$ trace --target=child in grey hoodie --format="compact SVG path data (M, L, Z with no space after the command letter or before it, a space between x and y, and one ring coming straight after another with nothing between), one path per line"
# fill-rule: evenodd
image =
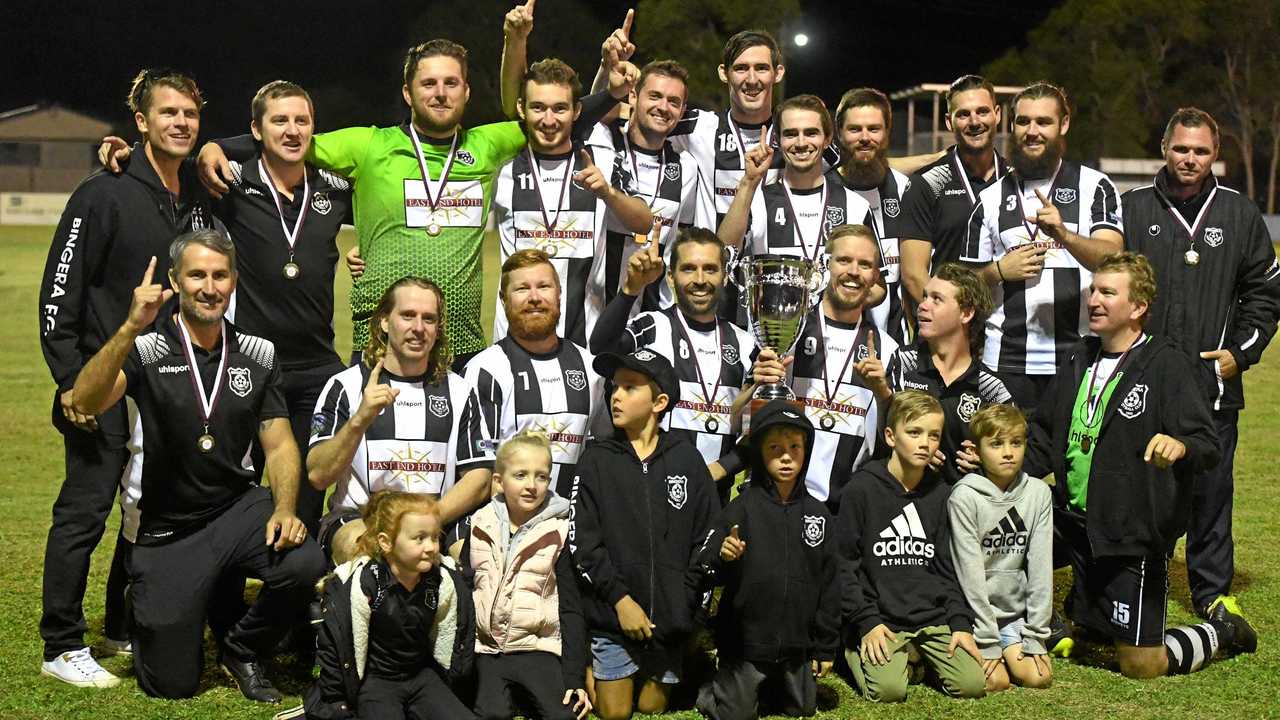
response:
M1022 472L1028 428L1021 411L1010 405L992 405L979 410L969 424L984 474L969 473L956 484L949 499L952 553L960 585L975 615L974 638L982 654L987 693L1007 689L1011 683L1034 688L1048 687L1053 676L1046 646L1052 609L1052 493L1045 483Z

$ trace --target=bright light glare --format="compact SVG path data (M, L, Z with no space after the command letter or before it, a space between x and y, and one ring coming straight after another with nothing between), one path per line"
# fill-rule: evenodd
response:
M808 35L804 33L797 33L794 37L794 44L798 47L803 47L807 45L809 41Z

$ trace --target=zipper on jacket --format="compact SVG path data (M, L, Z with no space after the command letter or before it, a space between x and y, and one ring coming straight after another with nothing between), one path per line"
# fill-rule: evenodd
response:
M651 623L654 615L655 595L655 580L656 570L655 549L653 525L652 490L650 490L646 499L646 505L648 516L649 556L649 584L650 598L648 614ZM643 475L648 476L648 461L643 461L642 466Z
M791 562L790 553L791 542L784 536L781 543L784 550L784 560L782 564L783 572L783 588L782 601L780 607L785 608L789 607L788 603L790 579L789 567ZM790 532L791 528L790 511L793 503L785 503L783 507L784 515L784 533ZM775 660L780 660L782 640L781 633L777 633L775 637Z

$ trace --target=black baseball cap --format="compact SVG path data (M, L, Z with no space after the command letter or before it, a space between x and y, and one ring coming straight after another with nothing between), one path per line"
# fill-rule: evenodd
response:
M626 368L646 375L657 384L661 392L669 397L669 408L674 406L680 397L680 384L671 363L663 356L647 348L641 348L629 354L611 353L604 353L596 357L593 362L593 369L603 378L611 378L619 368Z

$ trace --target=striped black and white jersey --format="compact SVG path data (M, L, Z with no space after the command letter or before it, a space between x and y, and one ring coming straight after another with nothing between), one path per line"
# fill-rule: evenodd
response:
M897 342L878 330L866 315L854 326L825 317L820 304L806 315L805 325L793 352L795 359L791 368L791 387L805 407L806 415L815 427L815 439L806 477L806 485L815 498L834 506L851 475L874 451L879 423L877 402L873 392L867 388L854 365L869 356L868 339L873 333L878 354L883 359L891 357L897 351Z
M628 126L616 123L611 125L597 124L587 143L610 150L630 175L635 193L649 205L654 217L654 226L647 238L658 240L665 260L670 264L670 248L679 228L692 226L715 230L715 217L708 193L700 193L697 163L690 153L676 150L668 140L658 152L637 147L626 136ZM632 254L645 247L636 242L636 234L627 229L613 213L609 212L606 219L606 241L604 262L597 265L599 276L592 279L593 284L604 288L606 303L616 295L625 276L625 269ZM672 305L674 300L669 284L663 280L647 287L641 309L651 310Z
M996 152L992 178L971 177L953 145L943 157L910 175L910 185L902 195L901 237L929 242L931 246L931 267L935 269L943 263L959 260L966 233L968 220L981 192L1006 174L1009 167Z
M677 150L686 151L692 155L699 171L704 199L714 209L716 228L721 223L736 195L738 183L743 178L746 153L763 141L767 141L772 121L761 124L745 124L734 121L728 110L714 112L690 110L671 133L670 141ZM773 167L766 176L766 183L775 180L784 165L781 153L775 153Z
M473 388L463 377L450 372L441 383L429 384L423 377L405 378L382 369L379 382L399 391L393 406L384 410L366 432L357 449L346 477L339 480L329 501L329 510L363 508L372 494L383 489L441 495L450 489L460 475L475 468L491 468L494 459L479 411L479 404ZM371 371L361 362L331 377L320 394L312 421L310 446L332 438L359 407Z
M921 339L913 346L900 348L886 364L886 376L890 387L895 393L907 390L923 391L939 399L945 418L943 433L939 449L947 457L941 473L947 482L954 485L963 475L954 462L954 455L968 435L969 424L979 409L994 404L1013 403L1013 398L1003 382L996 374L988 370L974 357L968 370L947 384L935 366L927 343Z
M697 447L707 464L720 460L732 447L736 439L731 427L731 405L749 376L755 350L754 338L743 329L723 319L712 322L691 321L675 306L660 311L643 313L630 320L616 352L629 353L643 347L652 350L670 361L680 382L680 400L663 419L663 428L678 434Z
M556 333L584 346L596 318L604 307L603 287L592 282L596 266L605 256L605 221L607 210L604 201L571 178L583 168L577 151L556 155L543 155L526 148L500 169L495 183L492 210L500 241L500 264L517 251L527 249L541 249L551 257L561 283L561 315ZM629 171L618 160L620 155L602 146L590 146L585 148L610 183L621 191L634 194ZM507 335L507 319L499 297L496 302L493 339L498 340Z
M820 187L802 190L790 188L784 178L764 186L753 198L749 226L742 245L744 254L780 254L813 260L824 270L822 286L830 278L825 270L827 262L826 239L831 229L842 224L859 223L874 227L870 206L859 194L845 186L836 170L828 170Z
M877 327L892 337L900 345L909 341L910 329L902 295L899 245L903 223L902 210L902 198L908 189L911 180L904 174L889 168L881 184L877 187L863 190L850 188L868 203L874 232L879 242L883 277L886 287L886 299L871 310L871 316Z
M601 380L592 367L593 357L583 347L562 339L557 350L542 354L528 352L511 336L507 336L469 360L465 372L467 380L476 390L481 415L489 434L499 443L520 431L531 430L546 434L552 449L552 489L568 498L575 467L587 439L590 420L594 409L605 406L601 397Z
M987 321L983 363L997 371L1031 375L1053 375L1059 363L1087 331L1087 290L1093 276L1062 244L1052 240L1025 218L1034 217L1041 204L1035 192L1039 191L1058 208L1066 229L1086 237L1103 228L1123 233L1121 206L1116 188L1105 174L1074 162L1062 161L1054 177L1024 182L1011 172L983 191L971 215L961 258L964 262L986 264L997 260L1013 248L1032 242L1048 250L1045 265L1038 279L1000 282L993 290L995 309Z

